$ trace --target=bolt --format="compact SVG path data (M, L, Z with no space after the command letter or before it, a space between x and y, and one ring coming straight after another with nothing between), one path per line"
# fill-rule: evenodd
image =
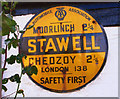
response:
M92 21L93 24L97 23L95 22L97 21Z

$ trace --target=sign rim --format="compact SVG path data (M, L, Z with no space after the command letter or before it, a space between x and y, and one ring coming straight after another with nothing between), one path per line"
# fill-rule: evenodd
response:
M92 18L94 18L95 20L95 22L96 20L98 24L102 30L103 33L105 38L106 45L106 49L105 56L103 62L103 63L100 68L100 69L94 77L89 81L85 84L80 87L76 88L77 89L65 90L58 90L52 89L45 87L34 80L31 76L27 75L35 84L48 91L48 90L52 92L61 93L66 93L70 92L77 91L83 88L96 79L102 71L106 63L108 55L108 49L109 51L108 47L109 49L108 45L108 41L106 33L103 27L99 22L98 20L97 20L86 10L80 7L71 5L58 5L54 6L48 7L39 12L32 17L27 23L24 28L25 29L34 18L38 15L46 10L50 9L51 8L63 6L71 7L75 7L86 12L88 14L92 16ZM22 39L23 35L25 32L21 34L20 39ZM21 42L20 44L20 50L21 48ZM24 64L22 66L24 69Z

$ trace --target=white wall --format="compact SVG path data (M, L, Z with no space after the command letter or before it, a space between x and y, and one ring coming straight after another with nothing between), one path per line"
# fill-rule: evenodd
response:
M78 91L76 91L68 93L57 93L48 91L38 86L30 80L26 74L22 77L22 82L20 88L24 90L26 98L27 97L117 97L118 95L118 27L104 27L105 30L107 35L108 41L109 50L108 51L108 56L106 64L104 67L104 68L98 77L93 81L85 87ZM8 77L17 73L20 73L20 66L19 64L9 65L7 63L7 66L8 70L4 73L4 77ZM26 24L31 18L34 15L27 15L23 16L18 16L14 17L14 18L20 26L20 29L23 29ZM7 92L2 91L3 96L5 96L14 92L15 92L17 85L18 84L14 83L9 82L6 86L7 86L8 90ZM17 53L16 49L9 50L8 57L12 54L17 54ZM5 36L3 39L3 45L4 47L4 42ZM2 61L4 61L4 55L2 58ZM12 94L11 97L14 97L15 94ZM22 95L17 95L20 96Z

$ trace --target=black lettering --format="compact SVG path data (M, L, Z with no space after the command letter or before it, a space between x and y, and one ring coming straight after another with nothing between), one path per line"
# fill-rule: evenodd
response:
M59 31L59 24L58 26L58 33Z
M73 77L68 77L68 83L71 83L69 82L73 83Z
M85 83L85 80L86 76L75 76L73 77L68 77L67 79L68 83Z
M51 26L49 26L49 33L53 33L53 27Z
M83 81L85 84L86 79L85 81L86 76L83 76Z
M64 64L68 64L69 62L68 56L64 56L63 58Z
M40 65L40 64L40 56L39 59L35 58L35 62L37 63L34 64L38 65ZM39 63L39 64L38 64L38 63Z
M69 28L69 25L65 25L65 31L68 32L69 31L68 26Z
M57 81L55 76L54 78L54 84L57 84L56 80Z
M65 69L62 67L60 67L60 71L63 72Z
M57 62L55 63L57 64L61 64L60 59L61 61L61 57L56 57L56 60L58 58Z
M56 26L54 26L54 32L57 32Z
M40 79L41 82L39 83L44 84L44 78L43 77L41 78Z
M50 85L53 80L53 77L49 77L50 79Z
M48 60L46 60L47 58L48 57L43 57L43 65L47 65L46 61Z
M50 57L50 64L55 64L55 61L54 57Z
M55 67L55 71L58 72L59 70L59 68L57 67Z
M48 27L46 25L44 28L44 33L48 33Z
M49 67L46 67L45 70L45 72L49 72Z
M72 59L72 63L74 63L74 60L76 56L72 57L72 56L69 57Z
M79 78L79 83L82 83L82 80L80 75Z
M60 25L60 28L61 32L64 32L64 25Z
M74 83L79 83L77 82L78 78L78 77L75 76L74 79Z
M54 67L50 67L50 72L54 72Z
M87 63L92 63L91 58L92 60L92 56L91 55L87 55Z
M45 72L43 70L43 66L41 69L41 72Z
M60 83L60 77L58 77L58 83Z
M46 76L45 83L45 84L48 83L49 84L48 76L47 78Z
M74 31L74 24L72 25L71 23L70 28L70 32L71 30Z
M40 33L43 33L43 27L41 26L39 30Z

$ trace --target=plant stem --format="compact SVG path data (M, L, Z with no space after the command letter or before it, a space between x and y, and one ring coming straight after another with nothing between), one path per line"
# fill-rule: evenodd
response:
M0 81L0 99L1 99L2 95L2 92L1 94L2 90L2 83L3 75L4 71L2 71L2 73ZM6 63L7 55L7 48L8 46L6 44L5 53L5 58L4 62L3 69L6 67ZM9 35L8 34L7 39L9 39Z
M19 91L20 83L22 82L18 83L17 89L14 99L16 99L18 93L17 92ZM21 71L20 80L21 82L22 75L23 66L22 68L23 65L23 62L21 62ZM18 43L18 52L20 55L20 47ZM17 38L18 40L18 35Z
M5 57L3 69L6 67L6 63L7 55L7 48L8 46L6 44L5 53ZM3 77L4 70L2 73L2 79ZM9 34L7 38L8 40L9 38Z
M8 98L6 97L10 96L16 92L16 91L8 95L1 97L4 98Z
M18 83L17 89L14 99L16 99L18 93L17 92L19 91L20 83L22 82ZM22 71L23 69L21 65L21 69L20 80L21 82L22 75ZM22 63L21 62L21 64L22 64Z

